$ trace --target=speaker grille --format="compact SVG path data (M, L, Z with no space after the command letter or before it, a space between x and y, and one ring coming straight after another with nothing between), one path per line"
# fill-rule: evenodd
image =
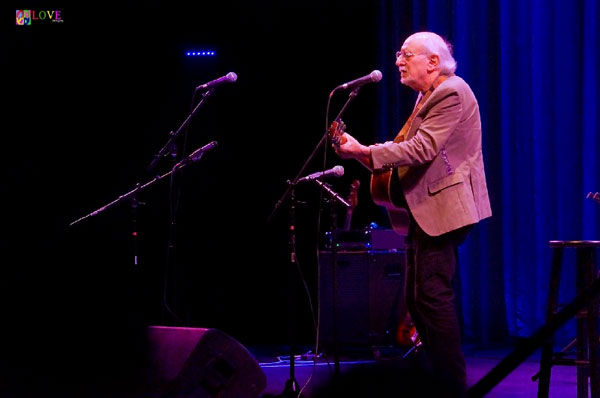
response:
M225 398L256 398L266 386L266 377L258 363L246 348L228 335L215 329L154 326L148 328L148 338L150 349L150 365L148 373L148 385L150 391L160 393L160 397L210 398L214 397Z

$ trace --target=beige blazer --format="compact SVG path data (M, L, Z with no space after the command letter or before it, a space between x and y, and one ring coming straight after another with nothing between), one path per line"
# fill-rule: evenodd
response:
M464 226L476 223L480 220L492 216L485 177L481 138L481 124L479 110L476 98L467 83L458 76L452 76L441 83L424 104L413 120L405 141L399 143L389 142L370 146L374 169L387 169L402 166L411 166L400 182L410 210L419 226L430 236L437 236Z

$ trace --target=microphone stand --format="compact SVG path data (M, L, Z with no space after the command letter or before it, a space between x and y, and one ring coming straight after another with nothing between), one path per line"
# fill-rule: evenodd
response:
M168 172L153 179L142 185L138 183L134 189L120 196L116 199L94 211L70 223L69 226L72 226L90 217L97 215L119 203L131 197L135 197L136 194L144 190L157 182L192 163L197 162L205 152L217 146L217 141L212 141L212 142L198 149L178 163Z
M177 158L178 150L175 141L181 131L188 127L192 118L205 102L207 98L211 96L216 89L213 87L204 91L201 98L185 119L177 130L169 132L169 139L154 157L146 169L149 174L152 173L161 158L170 154L174 160ZM168 249L167 254L167 258L165 268L165 287L167 282L170 265L170 261L172 261L172 253L175 249L174 237L175 235L175 224L174 219L170 219L167 244ZM179 318L169 309L165 299L165 306L167 307L167 311L177 319ZM194 99L198 88L194 92Z
M290 197L290 238L291 260L288 276L289 289L288 306L289 310L288 319L289 326L290 364L290 375L285 384L284 390L280 396L281 397L299 398L298 384L295 378L295 320L293 314L296 302L295 298L294 289L296 288L294 274L296 265L295 238L295 209L296 203L295 192L295 187L319 149L328 140L328 131L326 131L321 138L314 149L301 168L294 180L288 181L288 185L285 191L281 197L276 203L272 211L268 217L266 222L270 222L282 204ZM355 98L361 86L358 86L351 91L346 102L334 120L339 120L350 102ZM337 89L332 90L329 96L330 99ZM328 190L329 193L334 191ZM338 198L342 199L337 195Z
M150 181L142 185L138 181L135 188L117 198L111 202L92 212L70 223L70 227L88 218L99 214L104 211L131 197L132 252L134 267L138 266L138 207L144 203L138 200L138 193L144 190L159 181L192 163L197 162L205 152L217 146L217 141L212 142L198 149L174 165L170 171L162 175L157 176ZM167 142L154 157L146 169L148 173L152 173L161 158L171 154L174 159L177 157L177 148L175 141L181 131L188 126L192 118L210 95L214 92L214 88L210 88L202 93L202 97L190 113L183 122L176 132L171 131Z
M137 199L137 193L145 189L158 181L171 174L178 169L184 167L193 158L192 162L196 162L204 151L212 148L218 144L214 140L212 143L198 150L178 164L169 172L161 176L158 176L144 185L136 184L136 188L120 196L115 200L85 216L78 219L69 224L70 227L92 216L96 215L128 198L131 198L133 250L133 258L134 266L138 266L138 247L137 214L138 206L145 204ZM174 141L179 134L189 123L194 115L209 96L214 92L214 87L204 92L201 99L176 132L171 131L169 134L170 138L167 142L154 157L146 169L149 173L153 171L161 157L164 157L170 154L176 155L177 149ZM202 153L198 154L199 150Z
M331 259L332 293L332 327L333 343L334 365L334 387L337 387L337 381L340 374L339 349L339 344L337 336L337 303L338 285L336 275L337 269L337 241L336 237L337 233L337 214L334 203L331 210L331 226L332 232L331 237L331 246L332 250ZM319 180L313 180L318 184L329 194L332 199L341 204L347 209L351 207L351 205L325 183Z
M296 177L293 181L293 184L289 184L286 190L283 194L281 198L277 201L274 208L267 219L267 221L270 221L281 205L290 194L290 193L293 188L293 186L304 173L308 165L316 155L319 148L327 141L328 137L328 131L326 131L317 144L313 151L307 159L301 168ZM334 120L339 121L342 115L345 111L350 102L357 96L360 86L356 86L350 93L348 98L340 111ZM330 93L329 97L331 98L334 93L336 92L337 88Z
M178 163L168 172L160 176L158 176L142 185L137 183L135 188L120 196L116 199L96 210L70 223L69 226L72 226L88 218L99 214L108 209L129 198L132 198L131 204L132 210L132 219L133 229L132 233L133 239L133 251L134 265L136 268L138 264L137 243L138 236L137 229L137 210L138 204L143 204L137 198L137 194L159 181L192 163L197 162L205 152L217 146L217 142L214 141L198 149Z
M291 254L290 259L290 266L288 270L288 283L290 289L295 289L295 279L294 275L297 266L295 225L296 219L295 210L297 202L295 194L295 189L296 183L288 180L288 183L291 187L289 218L290 222L289 226L290 238L289 242ZM285 384L284 390L280 397L300 397L299 392L299 386L295 376L295 353L296 333L295 335L296 326L294 316L288 317L290 353L290 377ZM328 185L317 179L313 180L324 189L332 198L341 203L347 208L352 207L341 196L331 189ZM288 302L288 308L290 315L294 312L296 303L295 294L290 294ZM334 357L335 371L339 376L339 359L336 349ZM332 211L334 229L335 227L335 211Z
M313 180L315 182L319 185L334 199L338 202L345 206L347 209L351 207L351 204L347 202L347 201L334 191L331 189L329 185L317 179Z
M169 139L167 142L159 151L148 166L147 170L150 174L156 166L161 157L165 157L169 154L176 156L177 149L174 141L178 136L183 129L189 125L191 119L209 96L214 92L214 87L202 93L202 97L198 103L195 107L183 122L179 128L174 132L173 131L169 132Z
M132 194L131 204L132 226L133 254L132 252L133 260L133 265L136 266L138 265L138 231L137 220L138 210L138 206L146 203L139 201L136 194ZM139 187L139 183L136 184L136 188Z
M342 115L345 111L350 102L358 95L358 92L361 86L356 86L350 93L348 98L343 106L334 120L339 121L340 120ZM331 93L335 92L335 90Z
M296 332L295 334L296 325L294 316L291 316L295 311L296 302L295 297L295 291L296 287L295 282L295 274L297 265L296 256L296 242L295 225L296 219L295 210L297 202L295 192L296 182L288 181L290 192L289 223L289 228L290 262L288 270L288 288L291 292L288 301L288 327L288 331L290 358L290 377L285 383L284 391L279 397L291 397L295 398L300 397L299 392L300 391L298 383L295 377L295 356Z

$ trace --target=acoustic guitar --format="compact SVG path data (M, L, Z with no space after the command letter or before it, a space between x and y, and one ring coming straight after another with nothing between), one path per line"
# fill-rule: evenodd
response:
M401 192L401 187L397 186L408 170L408 167L400 167L395 169L382 171L373 171L371 165L361 161L361 163L371 171L370 193L372 198L375 203L386 208L392 227L397 234L402 235L408 235L409 216L407 210L400 204L400 200L395 199L394 192ZM328 133L331 142L336 148L344 144L347 140L344 134L346 126L342 120L335 120L329 128ZM393 142L400 142L404 140L404 135L398 135Z

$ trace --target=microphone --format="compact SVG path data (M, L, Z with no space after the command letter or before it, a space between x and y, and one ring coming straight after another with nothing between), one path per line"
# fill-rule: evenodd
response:
M233 72L229 72L228 74L212 81L198 86L197 85L196 90L201 90L205 91L223 83L232 83L236 81L237 79L237 75Z
M330 169L323 171L316 172L304 177L300 178L297 182L310 181L327 177L340 177L344 175L344 170L343 166L338 165Z
M191 162L195 162L199 160L204 153L205 152L214 149L218 145L217 141L213 141L209 143L198 149L188 156L188 158Z
M174 169L178 169L191 163L194 163L200 160L205 152L213 149L218 146L217 141L213 141L195 150L195 151L175 165Z
M365 84L373 82L374 83L379 82L382 78L382 73L378 70L373 70L370 74L354 80L343 84L338 86L335 90L341 89L344 90L349 88L353 88L361 86Z

